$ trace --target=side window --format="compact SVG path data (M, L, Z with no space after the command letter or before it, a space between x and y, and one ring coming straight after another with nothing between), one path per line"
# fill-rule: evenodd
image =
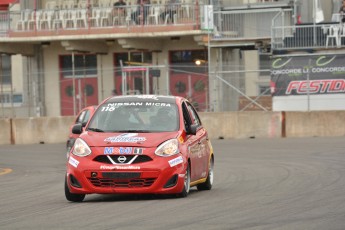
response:
M189 104L187 105L188 107L188 111L189 109L191 116L193 125L194 124L196 124L200 126L201 124L200 118L199 117L193 107Z
M87 122L89 119L90 115L90 111L88 110L84 112L86 113L85 114L83 120L82 118L82 123Z
M192 122L189 111L188 110L186 103L183 102L182 105L183 116L184 122L185 130L188 130L190 126L192 123Z
M76 120L76 123L82 123L84 119L86 112L87 111L83 111L78 117Z

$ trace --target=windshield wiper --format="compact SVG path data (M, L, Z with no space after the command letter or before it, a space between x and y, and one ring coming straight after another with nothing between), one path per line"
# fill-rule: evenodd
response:
M135 130L131 129L133 130L120 130L115 132L120 132L135 133L149 133L153 131L149 130Z
M98 132L105 132L101 129L95 128L88 128L88 130Z

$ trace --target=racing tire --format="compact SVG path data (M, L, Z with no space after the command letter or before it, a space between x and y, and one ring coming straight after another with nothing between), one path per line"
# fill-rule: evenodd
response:
M214 177L214 160L212 156L209 164L209 167L208 176L205 182L197 185L197 188L199 191L204 190L211 190L212 188Z
M85 196L85 194L79 194L71 193L69 190L67 182L67 175L65 178L65 183L64 188L65 192L65 196L68 201L77 202L82 202L84 200Z
M184 186L181 193L178 194L178 197L182 197L180 198L186 197L188 196L190 189L190 183L191 179L190 166L188 162L187 167L184 179Z

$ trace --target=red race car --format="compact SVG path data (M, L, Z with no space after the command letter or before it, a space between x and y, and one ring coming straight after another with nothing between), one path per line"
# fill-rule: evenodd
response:
M82 124L77 124L73 126L72 132L79 135L70 151L67 164L67 171L65 179L65 194L67 201L82 202L86 195L94 193L101 194L175 194L181 197L187 196L191 186L197 186L197 190L211 190L213 183L214 156L212 146L206 130L203 126L197 112L187 100L181 97L150 95L132 95L130 96L116 96L107 99L100 104L83 132Z
M72 129L75 124L82 124L82 127L85 127L87 123L97 107L97 106L92 105L94 106L89 106L82 109L78 114L73 124L70 128L70 130L67 142L66 141L67 157L71 149L74 144L75 140L79 137L79 134L74 134L72 133Z

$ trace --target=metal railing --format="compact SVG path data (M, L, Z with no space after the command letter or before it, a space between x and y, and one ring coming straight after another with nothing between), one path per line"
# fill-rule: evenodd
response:
M148 5L134 5L118 7L103 7L99 6L95 7L92 6L84 8L72 8L68 9L64 8L56 8L52 9L48 8L40 9L26 9L19 11L0 12L0 36L8 36L9 32L19 33L22 32L41 32L53 31L58 35L61 31L86 29L119 28L127 28L126 33L131 32L131 29L140 26L150 27L171 25L178 26L192 25L198 28L200 21L199 9L200 5L184 4L179 4L174 6L170 6L165 4L152 4Z
M291 49L299 50L300 49L310 49L315 48L319 49L326 48L345 47L345 30L343 26L338 24L331 24L315 25L310 25L281 26L273 27L272 30L272 49L286 50Z
M225 6L223 7L238 7L236 8L242 7L240 8L246 7L251 8L249 7L258 6L265 6L270 5L268 6L280 5L284 3L288 4L288 0L278 0L280 1L274 0L232 0L230 1L224 1L221 3Z
M272 22L272 28L271 46L273 50L285 50L292 49L296 50L307 49L319 49L337 47L337 48L345 46L345 25L341 22L339 14L333 14L332 22L326 22L322 24L317 24L313 23L300 25L302 24L292 25L285 22L287 18L286 15L286 11L281 11L283 12L278 13ZM282 21L283 18L285 21Z
M9 13L7 12L1 12L0 15L0 37L5 37L9 34L8 33L10 26L10 20Z

